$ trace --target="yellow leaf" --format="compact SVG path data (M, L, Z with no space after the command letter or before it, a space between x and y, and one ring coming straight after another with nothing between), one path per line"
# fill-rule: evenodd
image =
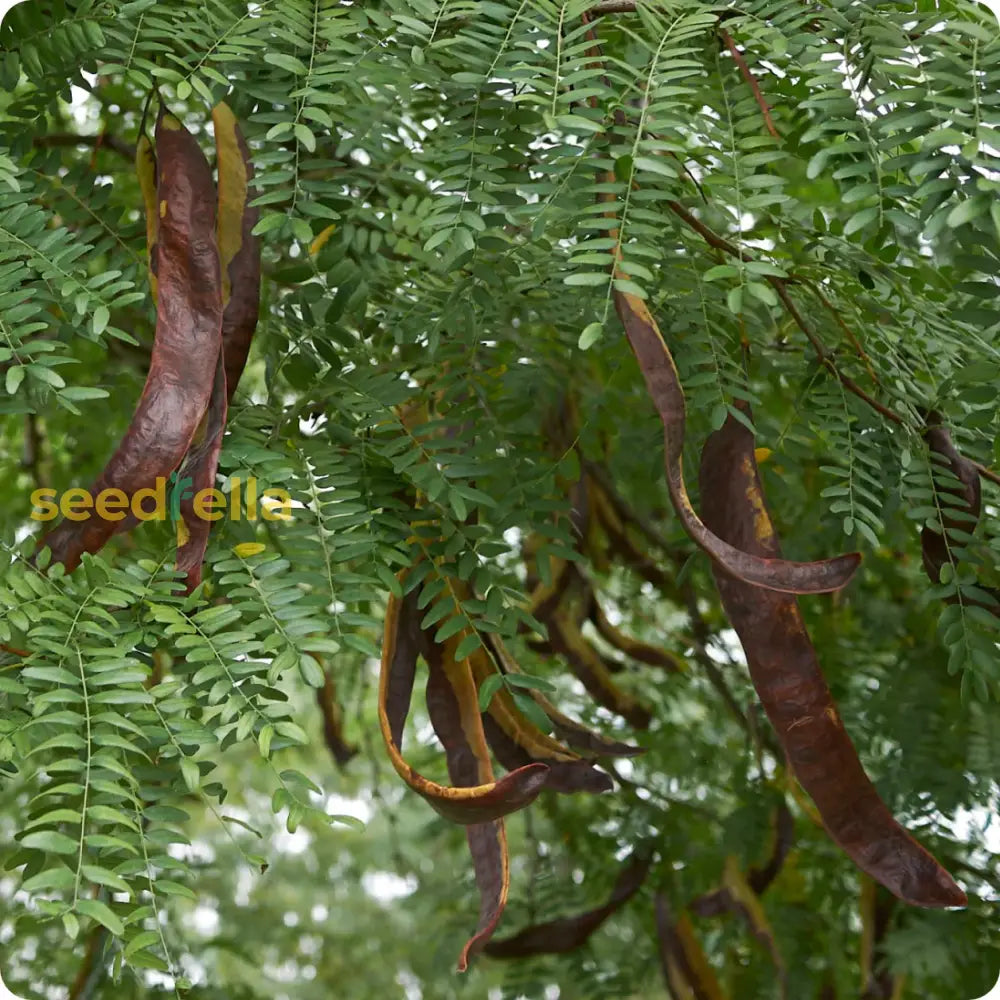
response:
M770 457L772 453L771 449L763 447L755 448L754 453L755 459L758 464L761 464L767 461Z
M326 244L332 235L336 228L336 224L330 224L321 231L314 239L310 245L309 252L311 256L315 256Z
M233 552L238 556L242 558L247 558L258 554L264 551L266 547L263 543L245 542L237 545L233 548Z

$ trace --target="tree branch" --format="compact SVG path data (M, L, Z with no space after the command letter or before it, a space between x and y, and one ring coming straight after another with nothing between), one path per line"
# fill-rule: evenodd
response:
M69 133L54 133L49 135L35 137L32 144L36 147L86 147L95 149L106 148L131 162L135 160L135 146L113 135L104 133L95 136L81 135Z
M761 91L758 83L730 34L723 27L720 32L744 79L751 89L764 117L765 124L770 134L777 139L781 138L774 125L769 107Z

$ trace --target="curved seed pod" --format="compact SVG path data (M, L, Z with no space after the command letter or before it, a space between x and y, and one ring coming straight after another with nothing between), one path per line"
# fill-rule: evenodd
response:
M798 780L815 803L829 833L859 867L904 900L915 905L938 907L966 905L966 896L934 858L897 823L868 778L841 721L794 598L749 585L714 566L713 571L724 608L744 647L753 683ZM780 557L780 547L766 505L756 465L753 436L744 425L730 416L722 428L709 437L702 456L700 475L703 514L708 525L735 546L763 557Z
M654 906L661 964L668 989L673 1000L725 1000L725 996L714 972L694 933L689 917L685 912L676 920L664 893L656 893Z
M221 101L212 112L218 159L218 240L222 271L222 294L226 305L223 320L223 346L228 401L232 399L244 369L258 321L261 283L261 239L252 232L259 219L259 209L249 204L256 195L253 185L254 169L244 137L230 108Z
M483 951L492 958L525 958L543 954L558 954L570 952L582 946L603 923L635 896L646 879L651 866L650 859L633 859L620 873L606 903L598 907L572 917L565 917L527 927L512 937L489 943Z
M428 652L427 706L433 726L445 749L448 770L456 791L472 788L497 790L503 784L495 782L478 707L478 697L468 664L454 661L454 645L450 649L434 646ZM480 917L476 932L462 949L457 969L464 972L471 957L481 951L493 934L505 907L509 888L509 860L503 819L486 807L485 798L495 793L491 791L482 795L474 808L482 821L465 826L481 898ZM546 767L533 764L509 775L504 781L510 783L510 792L505 792L503 798L516 809L535 798L545 782ZM464 810L461 821L468 823Z
M136 145L136 170L145 212L147 252L151 291L154 305L157 301L156 250L159 217L156 186L156 173L157 169L156 158L152 145L146 135L141 134Z
M658 589L663 595L675 598L679 598L679 591L674 578L669 574L654 560L636 546L628 535L620 513L601 487L594 492L593 503L595 514L594 521L599 525L605 537L608 554L616 556L635 573Z
M862 929L860 955L862 986L862 1000L879 1000L896 996L894 976L884 965L884 940L890 926L895 900L880 891L876 883L867 877L862 877L859 906Z
M528 693L538 704L548 717L553 727L555 734L569 746L595 757L629 757L644 754L644 749L614 740L595 731L560 712L545 695L535 689L528 689ZM497 661L505 673L523 673L518 665L501 645L494 649Z
M688 497L683 477L682 461L685 427L685 402L677 369L655 321L643 301L634 295L616 290L614 294L615 305L664 427L665 466L668 489L679 518L686 532L719 566L742 581L773 590L800 594L828 592L840 589L848 583L860 563L860 554L854 553L811 563L790 562L775 556L770 557L743 551L711 531L697 516Z
M316 690L316 697L322 715L325 743L338 766L343 768L358 752L358 748L347 742L343 732L342 711L337 699L336 687L330 670L324 670L324 686Z
M596 597L592 592L588 611L590 619L603 639L629 657L643 663L661 668L669 672L682 672L686 670L686 665L683 660L668 651L634 638L623 633L610 622Z
M216 372L208 408L201 429L201 438L189 451L179 475L181 480L191 479L190 489L182 491L180 503L181 523L177 524L182 537L178 547L176 567L185 574L185 590L190 594L201 582L203 560L213 522L200 516L195 509L195 499L201 492L214 488L217 468L226 426L227 408L226 378L221 349L215 361Z
M751 867L747 875L747 880L753 891L759 895L766 891L780 873L794 843L795 837L795 824L794 817L783 799L775 811L772 851L763 868Z
M226 423L228 403L232 398L244 368L258 320L261 276L261 254L259 238L251 234L260 212L248 204L254 193L250 185L253 178L253 168L248 149L233 113L225 103L220 103L212 111L218 162L218 201L217 240L220 257L223 307L221 352L202 439L187 457L183 473L193 481L191 499L181 501L181 513L188 535L179 547L177 568L186 574L186 589L189 594L199 583L212 522L196 515L193 496L214 486Z
M111 487L123 491L130 498L140 489L153 489L159 476L165 478L178 467L205 412L215 377L215 361L221 341L222 310L220 268L216 242L214 186L208 164L194 138L176 118L161 110L156 126L158 223L157 252L158 305L156 334L148 377L128 431L89 492L94 496ZM51 548L53 561L64 563L67 573L77 567L83 552L97 552L116 530L117 521L105 520L93 512L83 521L64 521L40 543Z
M770 955L778 976L782 998L787 997L788 989L787 968L776 937L757 894L752 888L743 872L735 855L731 855L726 858L723 879L724 885L736 910L741 916L756 939L766 948Z
M609 790L614 786L610 776L596 769L590 761L569 750L533 724L517 707L510 693L505 687L501 687L493 695L483 721L487 741L498 761L510 772L532 763L543 763L549 768L545 786L561 793L583 791L596 793ZM481 647L469 658L477 689L495 671L485 649ZM494 635L487 638L491 645L500 643Z
M424 798L445 818L461 824L475 824L499 817L523 807L536 797L545 783L547 769L542 764L535 764L508 775L499 781L491 779L459 787L442 786L423 777L406 762L400 750L403 729L409 709L418 655L422 652L433 658L419 626L418 591L414 590L401 600L390 595L387 607L380 676L378 712L381 730L393 766L402 779ZM436 703L434 708L429 704L432 716L444 730L447 722L447 738L454 746L445 745L449 760L463 749L459 741L468 737L459 720L449 721ZM478 700L473 687L471 705L458 703L464 710L466 720L471 707L478 717ZM435 689L435 696L443 699L445 692Z

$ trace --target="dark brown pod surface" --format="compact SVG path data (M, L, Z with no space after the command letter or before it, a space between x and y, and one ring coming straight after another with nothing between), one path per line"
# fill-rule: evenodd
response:
M754 685L799 782L812 798L830 834L860 868L908 903L930 907L965 906L967 897L938 862L897 823L866 774L837 711L794 597L748 584L714 565L713 570L725 610L743 645ZM741 550L766 558L780 558L780 546L768 512L755 460L753 436L744 425L730 416L722 428L709 437L703 452L700 473L702 515L713 532Z
M121 489L129 499L140 489L154 489L158 477L167 478L181 463L208 404L216 372L215 358L221 347L222 306L220 268L215 231L215 189L207 160L193 137L177 119L161 110L156 127L158 228L156 249L158 297L156 334L148 377L126 435L89 491L93 497L110 488ZM62 562L69 572L78 565L83 552L97 552L115 531L119 521L105 520L92 511L86 521L63 521L41 542L52 550L53 562Z

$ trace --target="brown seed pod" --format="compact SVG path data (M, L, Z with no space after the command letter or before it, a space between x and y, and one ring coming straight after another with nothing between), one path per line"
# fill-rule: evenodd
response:
M713 572L727 614L743 645L754 685L797 778L813 800L829 833L860 868L908 903L930 907L965 906L966 896L937 861L897 823L867 776L833 702L795 598L746 583L715 564ZM700 477L703 517L711 529L733 546L762 558L780 559L780 545L770 519L755 460L753 434L731 415L721 429L710 436L702 454Z
M156 272L158 291L156 334L148 377L128 431L89 492L95 497L106 489L121 490L130 501L139 489L153 489L159 477L166 479L180 464L205 412L215 378L215 362L221 343L222 306L220 265L215 232L215 191L208 163L195 140L178 119L161 110L156 126L157 202ZM113 534L119 521L105 519L92 510L84 521L63 520L40 544L50 547L53 562L61 562L69 573L78 565L83 552L97 552Z
M507 688L501 687L493 694L483 721L487 742L499 762L510 772L532 763L544 763L549 769L545 786L559 792L603 792L611 789L613 784L609 776L595 768L591 760L584 759L541 730L520 711ZM495 670L486 648L481 647L469 658L478 689ZM497 636L483 636L491 649L502 646ZM510 659L505 650L496 657L500 664Z
M226 425L228 403L232 399L244 368L258 320L261 276L261 254L259 238L251 234L260 213L248 203L255 193L252 188L253 170L248 148L233 114L225 103L220 103L212 110L218 159L218 198L217 241L220 257L223 307L221 349L216 361L217 370L201 439L188 454L180 476L192 479L191 496L181 501L181 513L187 534L178 548L177 568L185 573L186 590L189 594L201 581L202 566L212 524L194 509L194 501L199 492L213 488Z
M741 550L711 531L696 514L689 499L683 477L682 460L686 420L684 396L676 366L657 325L643 300L632 294L616 290L614 294L615 305L663 425L667 485L674 507L686 532L720 567L742 581L772 590L800 594L829 592L840 589L848 583L860 563L860 554L854 553L816 562L800 563Z
M385 742L395 770L412 789L422 796L445 818L461 824L475 824L498 818L523 807L535 799L545 783L547 770L543 764L533 764L518 770L497 781L492 776L478 709L478 697L470 672L445 674L441 649L427 642L419 626L421 614L417 606L418 592L414 590L402 599L390 596L387 608L379 689L379 720ZM444 786L424 778L404 760L400 749L403 730L412 695L417 659L421 653L430 661L433 679L428 707L450 762L459 755L484 762L483 771L488 777L456 787Z
M524 958L545 954L558 954L570 952L582 946L604 922L633 898L642 886L650 870L651 862L645 858L633 858L621 871L607 901L602 905L574 916L560 918L527 927L511 937L491 942L484 949L485 954L499 959Z

